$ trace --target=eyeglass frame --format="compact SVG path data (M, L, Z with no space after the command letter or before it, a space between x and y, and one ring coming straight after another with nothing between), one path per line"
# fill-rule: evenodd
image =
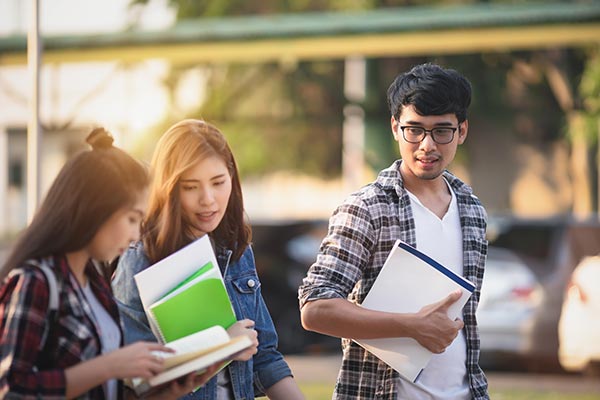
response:
M425 139L428 133L429 133L433 141L438 144L448 144L452 142L454 138L456 131L460 129L460 124L456 127L444 127L446 126L435 127L431 129L426 129L422 127L418 126L407 125L403 126L398 126L402 132L403 139L408 143L415 144L421 143ZM407 139L404 130L406 128L414 128L423 130L423 134L422 138L418 141L411 141ZM452 130L452 134L449 141L445 142L438 142L433 132L440 129L448 129Z

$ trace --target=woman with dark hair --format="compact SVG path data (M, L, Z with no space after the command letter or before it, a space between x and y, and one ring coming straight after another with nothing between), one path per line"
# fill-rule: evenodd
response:
M108 262L120 255L132 241L139 239L140 223L145 212L149 178L145 167L123 151L112 145L113 139L103 128L92 130L86 141L93 147L78 154L65 164L54 181L33 220L18 239L0 273L3 281L0 291L0 398L60 398L115 399L124 397L121 379L139 377L148 378L163 370L163 362L153 351L171 351L158 343L140 342L121 348L122 336L118 311L108 283L101 275L93 261ZM176 398L203 383L203 378L190 375L182 382L174 383L157 394L163 397ZM56 310L49 308L53 296L59 301Z
M175 124L160 139L155 150L152 162L153 179L150 192L149 208L142 227L142 240L129 248L119 261L112 284L125 326L126 343L141 340L157 340L152 333L133 279L134 275L206 234L210 237L238 321L227 330L231 335L246 334L258 339L258 348L252 348L238 357L205 386L192 394L189 398L204 399L248 399L265 395L272 399L304 399L292 376L290 369L277 349L277 334L262 296L250 242L251 231L244 218L243 200L239 175L234 157L222 133L215 127L201 120L188 119Z

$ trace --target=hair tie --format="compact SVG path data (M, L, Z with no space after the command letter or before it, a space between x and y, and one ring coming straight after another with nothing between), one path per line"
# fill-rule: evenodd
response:
M86 139L86 141L94 150L101 149L108 149L112 147L114 140L110 133L101 127L93 129Z

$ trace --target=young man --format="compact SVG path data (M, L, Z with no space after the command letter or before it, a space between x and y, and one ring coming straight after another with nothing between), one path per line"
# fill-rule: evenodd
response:
M302 323L305 329L342 338L343 359L334 394L335 399L488 399L486 378L479 366L479 341L475 313L479 299L487 248L485 237L487 214L470 187L445 170L454 158L458 146L465 141L468 130L467 109L471 100L471 86L467 79L455 71L431 64L424 64L398 76L388 89L392 133L399 146L401 158L380 172L377 179L350 196L336 210L330 219L328 235L324 239L316 261L311 267L299 290ZM390 250L397 238L407 242L476 284L476 289L463 310L463 320L450 320L447 316L447 308L460 297L460 293L449 293L447 297L413 314L390 313L368 310L359 306L371 288ZM369 339L387 337L411 337L435 354L415 383L401 378L397 372L349 339Z

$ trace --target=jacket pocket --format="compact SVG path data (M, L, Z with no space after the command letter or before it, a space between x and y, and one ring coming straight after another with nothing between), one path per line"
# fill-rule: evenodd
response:
M235 295L233 300L237 307L241 312L241 317L256 320L256 313L258 297L260 292L261 283L256 275L246 275L241 277L238 277L232 280L232 287L233 285Z

